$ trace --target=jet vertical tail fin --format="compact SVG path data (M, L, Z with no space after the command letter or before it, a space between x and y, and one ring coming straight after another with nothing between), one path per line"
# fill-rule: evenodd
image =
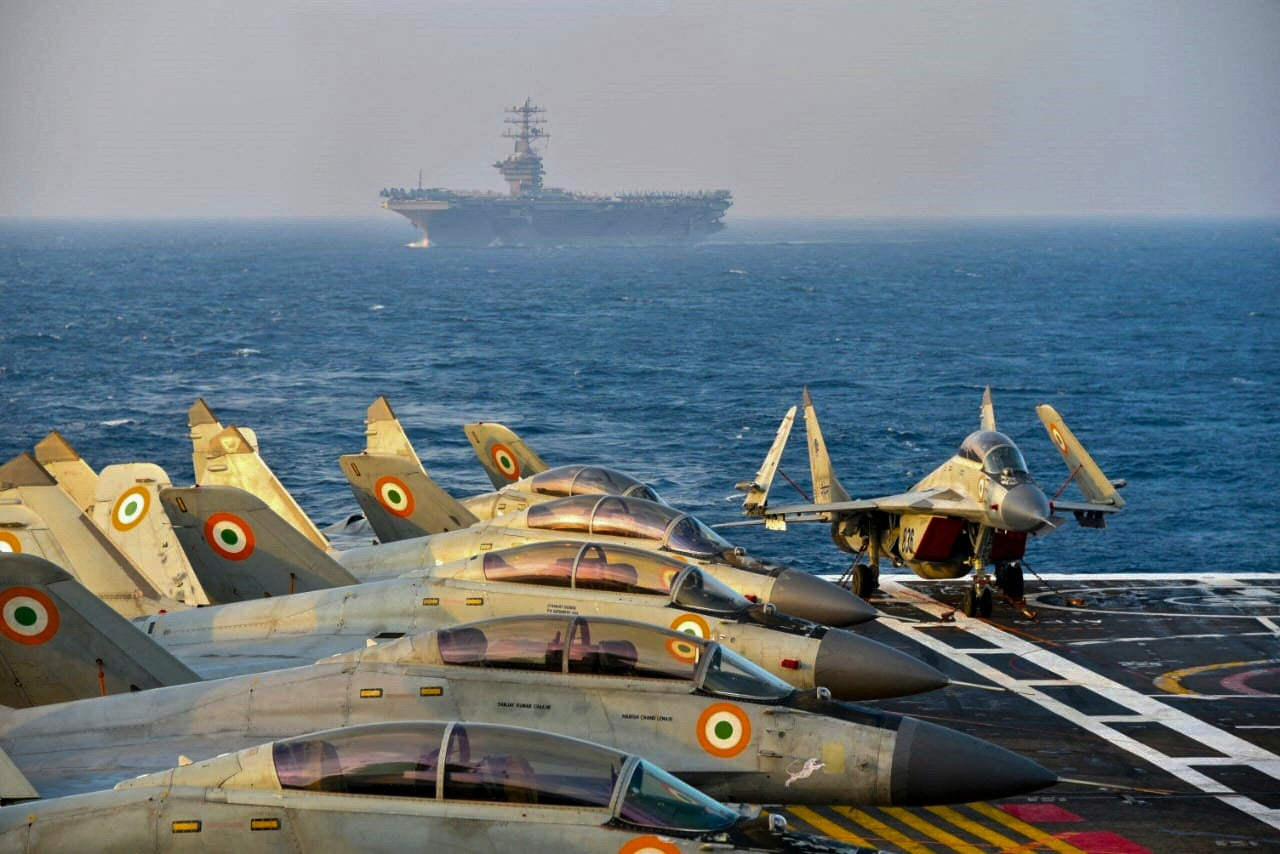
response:
M235 426L228 426L209 440L206 447L204 475L197 481L201 486L213 485L237 487L258 496L282 518L292 525L317 547L326 551L329 547L328 541L262 459L254 442Z
M403 457L411 461L419 467L423 468L420 460L408 437L385 396L379 396L368 408L366 418L366 451L370 454L391 454Z
M358 580L332 558L275 513L260 497L228 485L162 489L159 494L160 502L172 522L175 533L211 602L221 603L357 584Z
M1058 412L1050 405L1042 404L1037 407L1037 412L1053 443L1063 457L1071 476L1079 486L1089 503L1109 506L1118 510L1126 504L1117 491L1117 484L1109 480L1090 455L1067 427Z
M98 476L56 429L34 446L35 458L55 479L60 487L75 501L76 505L87 512L93 503Z
M7 805L17 802L37 799L41 796L6 753L0 749L0 806Z
M178 609L183 605L165 596L148 576L112 542L57 484L51 475L30 454L21 454L0 467L0 506L18 527L0 532L0 544L13 534L22 551L33 544L41 555L66 561L62 565L88 589L126 617L149 615L161 609Z
M980 412L980 429L986 431L996 431L997 429L990 387L988 384L984 391Z
M464 425L464 429L481 463L496 489L501 489L518 480L547 470L549 466L531 450L517 434L505 426L495 422L478 422Z
M469 527L478 521L476 516L433 481L420 464L400 455L366 453L340 456L340 465L361 508L380 541L384 543Z
M28 554L0 554L0 689L0 703L14 707L28 707L199 681L199 676L86 589L70 575L44 559Z
M737 489L746 493L743 503L743 512L749 516L758 516L763 514L767 506L768 493L780 462L780 458L792 429L797 408L794 404L786 413L779 426L772 444L753 481L737 484Z
M159 490L171 486L167 473L157 465L146 463L108 465L100 475L94 497L92 518L118 548L130 557L164 595L193 606L210 603L173 532L171 522L159 503Z
M850 497L834 474L830 458L823 437L814 405L806 386L803 393L803 401L812 483L814 492L813 503L820 504L849 501Z

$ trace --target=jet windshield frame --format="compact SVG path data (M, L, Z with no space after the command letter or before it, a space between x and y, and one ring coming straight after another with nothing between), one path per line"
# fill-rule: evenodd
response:
M961 445L959 456L980 464L985 473L998 476L1006 472L1029 475L1029 468L1020 450L1010 437L1000 432L991 430L982 430L969 435Z
M568 465L551 468L533 475L529 480L529 489L532 493L557 497L566 497L590 494L596 495L605 494L640 498L667 506L667 502L647 484L615 469L590 465Z

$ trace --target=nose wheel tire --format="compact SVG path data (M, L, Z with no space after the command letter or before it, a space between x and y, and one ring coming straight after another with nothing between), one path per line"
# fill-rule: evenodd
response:
M879 569L863 564L858 564L853 569L851 580L852 592L863 599L869 599L878 587Z
M1000 564L996 566L995 573L996 584L1008 598L1016 602L1023 600L1025 591L1024 572L1021 563L1014 562L1007 564Z
M990 588L984 587L979 591L971 586L965 589L962 604L962 609L966 616L987 618L991 617L993 606L993 596Z

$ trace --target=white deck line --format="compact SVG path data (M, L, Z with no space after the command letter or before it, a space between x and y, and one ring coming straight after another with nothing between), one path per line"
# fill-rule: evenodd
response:
M1280 809L1270 809L1195 770L1192 765L1245 765L1280 780L1280 756L1118 683L1058 655L1005 632L995 626L955 612L956 625L999 648L974 652L1004 651L1023 658L1075 684L1083 686L1140 716L1127 719L1157 722L1227 758L1170 757L1107 725L1116 715L1087 715L1036 689L1035 684L1054 684L1045 680L1021 680L1007 675L969 654L955 649L919 628L930 624L909 624L885 619L881 624L947 657L1114 745L1129 752L1274 828L1280 829ZM883 575L879 586L889 595L937 617L954 609ZM1171 579L1169 575L1153 575L1154 580Z

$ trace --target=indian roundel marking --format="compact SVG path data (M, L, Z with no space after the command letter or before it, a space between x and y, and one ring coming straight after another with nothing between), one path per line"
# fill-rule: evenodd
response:
M21 543L17 536L10 532L4 531L0 531L0 553L22 553L22 548Z
M510 480L515 481L520 479L520 467L515 455L505 444L495 443L489 449L490 457L503 476Z
M1051 438L1062 454L1065 456L1068 452L1067 444L1056 422L1050 426L1049 431Z
M656 836L648 835L631 839L620 848L618 854L678 854L679 850L675 845Z
M413 513L415 504L413 495L404 482L398 478L391 476L384 476L375 483L375 495L382 506L389 512L399 517L408 517Z
M255 539L251 528L242 518L230 513L217 513L210 516L204 527L205 538L215 553L229 560L244 560L252 554L255 546Z
M111 519L113 527L122 532L128 531L136 527L143 519L148 511L150 503L150 494L144 486L136 486L127 490L119 496L112 509Z
M749 744L751 736L750 718L742 709L732 703L715 703L705 709L700 716L697 725L697 737L704 750L714 756L721 758L731 758L743 752Z
M0 593L0 633L11 640L26 645L40 645L53 638L59 627L59 613L51 598L42 591L29 587L15 586Z
M671 628L676 631L702 639L710 639L710 630L705 620L698 615L690 614L678 616L671 624ZM666 647L672 657L682 662L691 663L696 661L698 656L700 647L696 644L683 642L678 639L672 638L667 640Z
M674 581L680 570L673 568L663 569L660 576L663 586L669 591Z

